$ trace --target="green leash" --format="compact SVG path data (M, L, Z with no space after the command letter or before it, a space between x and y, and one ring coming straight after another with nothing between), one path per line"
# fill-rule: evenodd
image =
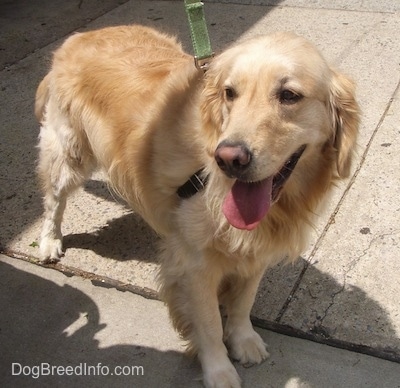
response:
M188 17L192 42L195 54L194 58L196 67L201 70L206 71L212 58L213 58L214 54L212 50L203 9L203 2L196 0L184 0L186 12Z

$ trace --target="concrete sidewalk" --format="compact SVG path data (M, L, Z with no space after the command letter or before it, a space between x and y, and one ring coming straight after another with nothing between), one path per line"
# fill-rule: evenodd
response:
M230 43L248 36L282 30L292 30L312 40L330 61L354 78L358 86L358 97L363 113L357 161L351 179L338 187L326 212L322 214L309 248L293 267L277 267L268 272L263 279L252 314L257 326L301 337L296 339L261 330L270 346L271 359L259 367L239 370L247 387L313 386L318 387L400 387L400 281L400 206L400 136L399 57L400 3L389 0L376 1L322 0L315 2L303 0L225 0L204 2L212 45L217 52ZM131 365L142 360L147 372L143 380L137 379L137 386L189 386L200 373L198 365L181 356L182 347L171 328L162 303L125 292L93 286L86 278L151 297L155 295L156 248L157 238L139 218L110 195L101 175L96 176L69 201L63 226L66 257L54 268L76 276L68 279L56 271L34 265L41 222L42 206L35 175L36 146L39 127L33 116L33 102L37 84L48 68L52 52L70 33L112 25L134 23L150 25L177 35L192 52L182 1L88 0L78 2L42 1L40 6L28 0L0 1L0 118L0 245L2 252L13 258L2 257L0 346L5 345L0 360L8 385L15 385L9 369L9 362L51 362L50 355L60 366L77 360L114 365ZM310 342L304 338L376 356L374 358ZM66 384L72 382L61 377L48 383ZM37 380L26 378L17 382L29 386ZM127 381L110 378L113 384L127 385ZM98 316L93 321L78 313ZM15 258L30 259L29 263Z
M126 387L201 387L201 370L198 363L183 355L184 348L170 324L165 306L158 301L146 299L132 293L94 285L89 280L78 277L67 277L56 271L36 266L0 255L0 270L3 278L0 284L0 323L1 333L0 380L2 387L55 387L97 387L101 386ZM258 330L272 352L271 357L261 365L246 369L236 364L245 388L256 387L270 388L287 387L295 388L318 387L399 387L399 364L263 330ZM51 372L51 367L61 367Z

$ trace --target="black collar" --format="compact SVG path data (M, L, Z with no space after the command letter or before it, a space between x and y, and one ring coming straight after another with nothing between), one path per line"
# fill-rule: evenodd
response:
M187 199L193 196L200 191L204 189L206 185L208 180L208 176L204 174L204 169L201 169L191 176L188 181L187 181L181 186L177 189L177 193L179 197L183 199Z

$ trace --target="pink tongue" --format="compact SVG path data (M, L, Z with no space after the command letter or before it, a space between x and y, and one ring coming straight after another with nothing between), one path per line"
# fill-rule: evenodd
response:
M231 190L227 195L224 201L222 210L228 221L231 225L239 229L251 230L257 227L257 226L269 210L271 203L272 182L274 178L270 177L260 182L252 183L248 183L236 181Z

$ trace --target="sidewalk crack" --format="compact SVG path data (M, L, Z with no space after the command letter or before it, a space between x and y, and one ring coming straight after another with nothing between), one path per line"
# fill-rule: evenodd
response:
M279 323L282 319L293 299L298 289L309 266L313 258L320 247L331 225L335 223L335 218L348 194L365 162L368 153L378 131L382 125L400 89L400 80L399 80L387 104L385 109L380 118L369 140L356 168L336 206L329 218L325 226L317 240L306 262L306 263L297 280L293 286L287 298L274 321L275 323ZM335 297L343 291L345 286L345 281L343 287L337 292L333 294ZM334 303L332 303L327 308L325 316ZM348 270L344 276L349 272ZM355 261L354 265L356 265Z
M367 254L375 242L388 236L392 236L400 233L400 230L393 230L393 231L382 233L372 238L367 247L363 249L362 253L349 263L348 268L344 271L343 276L343 282L341 288L330 295L331 299L330 302L321 315L315 310L316 319L312 324L311 332L316 335L321 336L326 339L328 339L333 335L323 325L324 321L332 307L334 306L336 297L346 290L347 284L347 279L348 275L356 266ZM314 296L310 293L311 297Z

